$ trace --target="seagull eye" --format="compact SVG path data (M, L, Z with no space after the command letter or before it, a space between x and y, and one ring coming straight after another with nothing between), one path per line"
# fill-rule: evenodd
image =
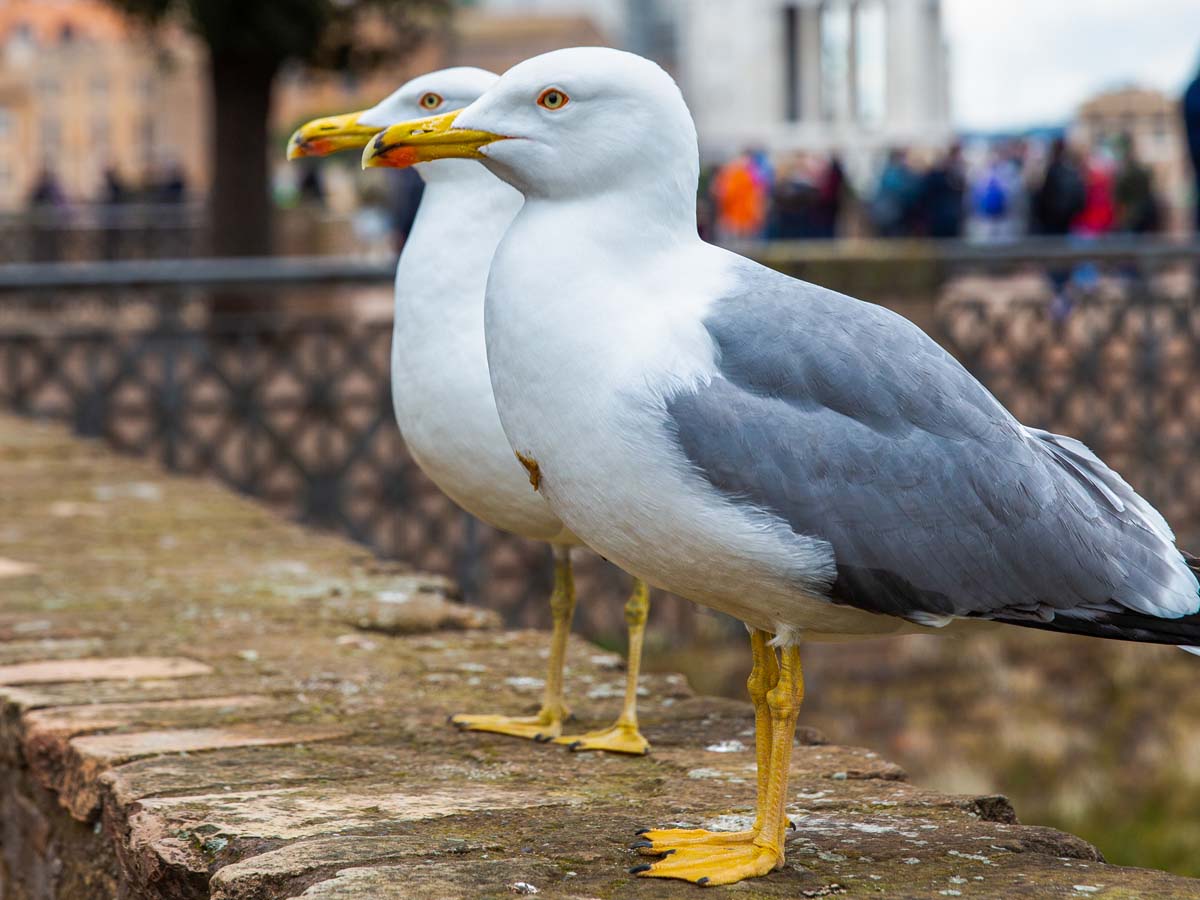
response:
M541 93L537 100L538 105L549 110L557 110L566 105L569 99L567 95L560 90L553 88L548 88Z
M444 101L442 96L433 92L427 92L420 98L419 103L421 107L427 110L436 110Z

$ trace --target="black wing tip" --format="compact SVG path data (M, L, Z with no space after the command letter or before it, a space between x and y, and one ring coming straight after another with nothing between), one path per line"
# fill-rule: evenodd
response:
M1178 646L1200 656L1200 616L1199 612L1175 618L1158 617L1129 611L1121 613L1101 613L1090 619L1061 613L1048 620L1026 619L997 617L992 620L1001 623L1062 633L1130 642Z

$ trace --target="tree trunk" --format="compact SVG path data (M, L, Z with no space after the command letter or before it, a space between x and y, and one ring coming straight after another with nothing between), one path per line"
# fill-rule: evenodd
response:
M267 256L271 251L271 206L268 155L271 89L279 64L269 57L214 51L211 56L210 73L214 111L213 158L215 162L211 195L211 252L217 256Z

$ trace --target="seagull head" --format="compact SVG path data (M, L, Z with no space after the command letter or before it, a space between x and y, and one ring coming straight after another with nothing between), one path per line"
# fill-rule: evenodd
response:
M375 106L365 110L309 121L294 132L288 143L287 156L289 160L305 157L322 157L341 150L362 148L387 127L397 123L461 109L472 103L497 81L498 76L491 72L473 67L455 67L429 73L410 80Z
M479 159L494 173L529 197L569 199L593 196L671 195L694 215L698 162L697 138L693 120L673 79L655 63L634 54L606 48L570 48L534 57L514 67L464 110L400 124L381 131L364 149L363 165L401 167L428 160L455 157Z

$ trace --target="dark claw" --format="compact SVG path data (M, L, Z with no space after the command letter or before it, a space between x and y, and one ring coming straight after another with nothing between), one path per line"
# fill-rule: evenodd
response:
M653 842L643 839L638 841L637 841L630 845L629 849L634 850L653 847Z
M544 735L539 733L539 734L534 735L533 740L539 743L546 743L550 742L552 738L550 736Z
M573 752L580 748L583 744L583 740L577 740L568 745L567 744L567 749L572 752Z
M631 868L627 871L631 874L638 874L643 872L648 871L652 868L652 864L643 864Z
M653 829L649 828L642 828L635 831L635 835L643 835L650 832Z
M672 848L665 851L661 854L664 858L673 854L677 852L677 848Z
M698 885L704 885L709 882L710 878L706 876L702 877L695 882Z
M788 829L794 831L798 829L795 823L789 819L788 822Z
M455 719L457 714L452 714L447 717L446 722L449 724L456 724Z

